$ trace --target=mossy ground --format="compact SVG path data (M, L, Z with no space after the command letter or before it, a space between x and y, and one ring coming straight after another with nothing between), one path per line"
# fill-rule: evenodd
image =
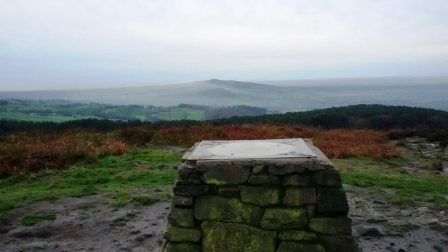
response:
M13 176L0 180L0 215L13 208L44 200L53 200L64 197L71 196L77 197L99 193L113 199L116 205L124 205L129 203L144 204L149 204L155 200L169 196L176 177L176 168L180 161L181 155L155 149L139 149L120 156L109 156L102 158L97 162L74 165L65 170L46 170L36 173L30 173Z
M119 206L131 203L143 205L149 204L161 198L169 197L171 193L171 187L174 183L176 178L176 168L180 161L182 155L152 148L150 149L139 149L120 156L107 156L94 163L87 163L75 165L66 170L46 170L36 173L27 173L0 179L0 216L11 209L35 202L46 200L54 200L59 198L71 196L78 197L95 194L99 194L112 198L115 205ZM448 209L448 175L442 175L430 170L412 174L406 173L403 168L409 161L410 156L405 153L401 158L377 159L357 157L333 160L337 168L341 171L343 183L370 188L374 191L385 193L390 201L399 204L417 204L421 202L430 202L442 208Z
M36 224L42 221L52 221L56 219L56 215L54 214L46 214L42 215L28 215L22 218L22 224L26 226L31 226Z
M419 203L428 202L432 203L441 208L448 209L448 176L429 170L424 170L417 173L408 173L402 168L411 161L405 154L399 158L383 159L361 158L357 157L333 160L338 170L341 172L343 183L363 187L368 187L377 192L385 194L387 199L393 203L416 205Z

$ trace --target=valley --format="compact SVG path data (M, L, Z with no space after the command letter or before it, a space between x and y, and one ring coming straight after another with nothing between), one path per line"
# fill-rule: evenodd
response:
M59 99L76 102L89 103L93 102L97 103L119 105L126 105L130 104L171 107L181 104L191 104L209 106L231 106L242 105L265 108L269 110L278 112L301 111L358 104L369 104L400 105L448 110L448 78L417 78L413 80L406 78L396 78L371 78L350 80L344 79L273 82L266 84L262 82L251 82L211 79L209 80L167 85L101 89L18 91L0 91L0 99L45 100Z

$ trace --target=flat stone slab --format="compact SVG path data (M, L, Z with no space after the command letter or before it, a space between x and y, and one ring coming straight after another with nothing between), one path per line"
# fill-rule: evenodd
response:
M291 139L280 139L258 140L243 140L221 141L203 141L198 144L189 156L184 158L188 160L225 160L268 159L302 158L316 158L316 154L312 151L303 139L299 138L295 138Z

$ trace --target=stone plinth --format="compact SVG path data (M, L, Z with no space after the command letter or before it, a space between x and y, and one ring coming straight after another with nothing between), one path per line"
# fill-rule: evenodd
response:
M308 140L296 139L281 139L277 140L227 141L204 141L197 144L184 155L183 162L178 169L178 177L174 190L174 196L162 251L167 252L179 251L230 252L238 251L257 252L284 252L288 251L327 252L351 252L357 251L356 243L351 234L351 221L347 216L349 210L345 194L342 188L339 174L327 157Z

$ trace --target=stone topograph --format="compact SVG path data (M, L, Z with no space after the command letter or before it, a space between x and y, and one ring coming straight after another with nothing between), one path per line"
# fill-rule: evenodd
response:
M315 153L317 157L307 158L229 160L193 160L185 159L178 169L178 179L174 188L174 196L166 230L164 244L162 248L164 252L200 252L232 252L236 251L259 252L278 252L295 251L318 252L357 252L357 245L351 234L351 221L348 217L348 205L344 190L342 189L340 176L326 156L321 153L310 141L306 141L309 148Z

